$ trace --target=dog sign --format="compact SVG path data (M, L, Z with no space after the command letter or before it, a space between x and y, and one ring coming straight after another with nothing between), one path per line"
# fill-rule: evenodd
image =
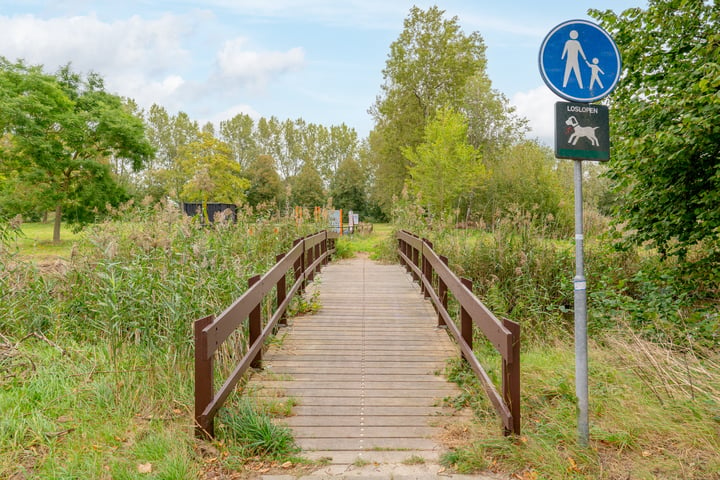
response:
M587 160L606 161L610 159L609 144L609 115L607 106L581 103L557 102L555 110L556 125L555 132L555 154L557 158L580 160Z

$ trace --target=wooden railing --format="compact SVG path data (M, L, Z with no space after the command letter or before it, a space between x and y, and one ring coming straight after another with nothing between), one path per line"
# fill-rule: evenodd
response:
M214 437L214 418L242 376L250 367L257 368L261 365L264 343L278 324L286 325L286 311L293 297L304 289L323 265L327 264L330 256L334 251L334 240L338 235L324 231L295 240L293 248L289 252L277 256L275 265L262 276L257 275L248 280L248 288L243 295L217 317L212 315L195 321L194 326L195 348L195 410L196 436ZM214 355L226 339L237 329L248 320L248 351L215 395L213 381L213 363ZM264 323L261 312L262 301L274 291L276 300L274 311ZM294 284L288 290L286 279L289 272L293 272Z
M505 435L520 435L520 324L507 319L498 320L493 314L472 292L472 281L459 278L448 268L448 259L437 254L433 249L432 243L405 231L399 231L397 235L400 261L418 282L425 297L431 299L438 313L438 324L447 327L459 345L463 356L480 380L491 402L502 421ZM493 383L473 352L473 327L477 327L485 336L500 354L502 358L502 395L498 393ZM452 294L461 307L459 328L448 312L448 294Z

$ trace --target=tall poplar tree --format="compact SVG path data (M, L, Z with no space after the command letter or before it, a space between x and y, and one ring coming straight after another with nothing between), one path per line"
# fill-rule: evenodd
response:
M413 6L404 22L404 28L397 40L391 44L383 75L382 91L370 111L375 120L375 134L381 136L372 143L383 150L372 156L378 160L376 172L376 197L387 211L390 206L392 196L400 192L408 176L409 161L402 153L402 148L413 148L423 141L424 129L439 108L445 106L459 110L463 102L465 84L470 78L486 71L485 44L479 33L464 34L456 17L445 19L444 11L435 6L425 10Z

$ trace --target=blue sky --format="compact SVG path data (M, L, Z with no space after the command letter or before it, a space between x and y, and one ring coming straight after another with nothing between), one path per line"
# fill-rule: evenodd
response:
M366 136L372 127L372 117L366 112L380 92L382 73L391 43L396 39L413 4L425 9L436 3L449 17L457 16L464 32L479 31L487 45L487 72L495 88L507 96L534 128L530 135L551 143L555 97L541 80L537 64L538 51L543 38L556 25L568 19L590 19L586 13L589 8L611 9L618 12L631 7L646 7L645 0L616 0L541 2L536 0L415 2L387 0L178 0L87 1L83 0L0 0L0 55L12 60L20 58L51 70L70 61L76 71L96 71L104 77L109 90L135 99L144 109L157 102L171 112L186 111L194 120L219 122L241 112L256 117L300 118L327 126L344 123Z

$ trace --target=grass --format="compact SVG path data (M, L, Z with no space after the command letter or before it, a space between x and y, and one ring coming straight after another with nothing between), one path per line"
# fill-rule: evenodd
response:
M393 249L395 244L391 237L394 228L389 224L373 224L373 231L368 234L363 234L345 235L339 238L336 242L336 257L341 258L351 258L358 254L367 254L371 260L386 261L393 261L395 254Z
M239 455L243 457L251 457L258 456L274 460L285 458L300 451L295 443L291 431L288 427L281 426L273 422L271 417L263 412L247 399L242 399L233 405L223 409L218 419L218 436L233 444L233 449L237 449Z
M25 257L35 260L42 260L56 257L69 258L73 245L77 243L82 237L82 232L75 232L63 223L61 230L61 241L57 244L53 243L53 223L23 223L21 227L21 234L11 246L17 248L20 253Z
M650 367L631 353L650 348L654 358L667 359L680 354L669 349L661 349L637 338L625 338L617 332L610 345L593 344L590 353L590 375L591 443L589 448L578 447L576 425L576 401L574 393L574 358L572 346L561 343L528 347L522 355L523 407L522 437L500 438L498 420L473 377L454 374L462 382L465 403L473 405L477 420L467 436L443 457L444 464L466 474L490 467L500 471L511 472L523 479L720 479L720 418L716 415L720 404L720 374L717 359L680 358ZM494 359L481 352L485 364L493 365ZM670 369L671 365L686 365L687 371ZM696 377L690 380L687 372Z
M104 346L64 342L61 348L32 337L11 348L4 342L2 367L15 373L14 377L4 381L0 390L0 410L4 411L0 424L0 478L109 478L137 478L138 466L149 464L156 478L198 479L202 465L192 437L192 423L190 415L192 400L189 365L177 365L169 369L150 362L143 352L130 349L124 352L122 362L113 361L111 352Z

